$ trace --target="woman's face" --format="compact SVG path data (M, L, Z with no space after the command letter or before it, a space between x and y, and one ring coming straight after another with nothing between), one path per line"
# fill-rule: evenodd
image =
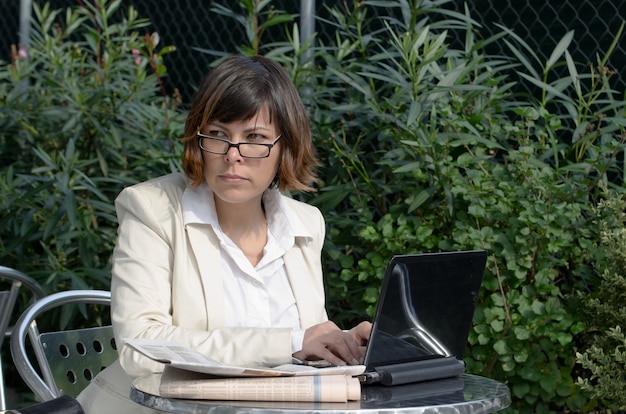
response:
M263 146L233 147L228 148L226 154L221 155L202 151L204 178L214 193L216 204L227 205L242 205L248 203L260 205L263 192L267 189L277 174L280 156L280 139L276 140L279 134L274 124L270 122L269 111L265 108L249 120L224 123L213 121L201 129L200 134L228 141L234 144L252 143L259 144L270 144L275 143L271 149L267 158L247 158L242 156L240 151L245 155L265 155L268 148ZM219 151L226 151L227 145L220 141L202 138L202 146L208 149Z

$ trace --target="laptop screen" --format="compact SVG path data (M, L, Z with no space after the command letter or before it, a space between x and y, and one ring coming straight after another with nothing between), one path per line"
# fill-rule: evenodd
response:
M394 256L389 262L383 282L372 329L366 352L365 363L368 371L379 366L450 356L462 359L472 322L476 302L486 262L486 251L463 251L453 252Z

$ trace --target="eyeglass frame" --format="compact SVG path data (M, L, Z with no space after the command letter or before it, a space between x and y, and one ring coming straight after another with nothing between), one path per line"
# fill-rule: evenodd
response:
M260 159L267 158L271 155L271 150L282 136L282 134L280 134L274 139L272 143L265 144L261 143L250 143L246 142L234 143L231 141L215 137L216 136L207 135L203 134L198 131L196 137L198 141L198 145L201 150L208 153L219 155L226 155L230 149L230 148L235 147L242 158L255 159ZM241 153L240 146L241 144L250 145L263 146L268 148L268 153L264 156L246 156ZM202 147L201 142L203 138L211 139L216 141L220 141L227 144L228 146L224 152L217 152L208 150Z

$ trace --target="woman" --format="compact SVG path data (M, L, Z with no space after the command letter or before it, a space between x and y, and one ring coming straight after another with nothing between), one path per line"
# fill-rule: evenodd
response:
M113 254L112 297L112 321L117 343L122 344L125 338L150 338L180 342L227 364L242 366L274 366L291 362L292 358L326 360L335 365L358 364L362 362L364 344L372 326L366 321L349 331L343 331L327 318L320 257L325 235L325 225L321 213L315 208L282 195L280 191L308 191L315 178L313 170L317 164L306 112L294 86L282 68L267 58L232 57L225 60L210 72L195 95L185 126L183 165L185 174L172 174L126 188L115 201L119 223L118 240ZM122 345L119 360L101 373L79 397L88 414L102 412L138 412L139 406L128 399L131 378L163 370L163 366Z

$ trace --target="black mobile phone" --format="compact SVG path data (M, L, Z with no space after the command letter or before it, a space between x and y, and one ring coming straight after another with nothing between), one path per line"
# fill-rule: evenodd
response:
M296 358L292 358L294 364L296 364L314 367L319 368L329 367L333 366L331 363L325 360L301 360Z

